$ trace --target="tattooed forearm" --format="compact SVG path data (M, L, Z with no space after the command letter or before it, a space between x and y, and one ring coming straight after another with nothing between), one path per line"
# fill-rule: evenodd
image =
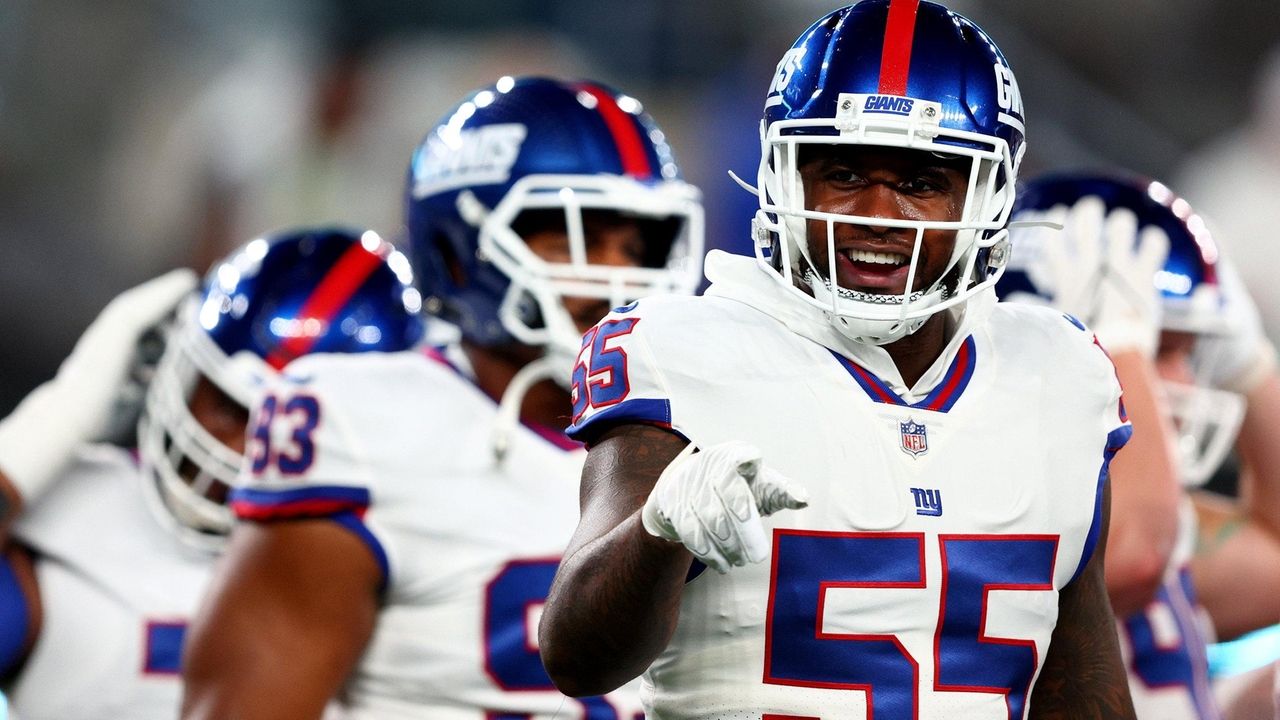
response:
M640 525L639 512L660 473L686 443L676 435L656 428L634 425L614 429L593 446L583 471L581 520L561 563L546 604L540 627L540 646L545 667L558 686L570 695L599 694L611 690L640 673L666 645L675 627L684 579L692 558L682 546L649 536Z
M1106 600L1105 587L1085 587L1066 588L1062 611L1053 634L1048 656L1032 697L1030 718L1037 719L1134 718L1125 674L1121 661L1114 620ZM1074 584L1101 585L1101 572L1096 581L1085 575ZM1066 594L1072 592L1094 597L1067 602Z
M1109 489L1105 492L1101 523L1102 531L1095 554L1080 577L1061 592L1059 606L1060 612L1043 669L1033 692L1029 717L1035 720L1056 720L1133 719L1135 715L1121 658L1114 618L1106 592L1103 569L1110 500Z
M686 445L685 441L673 433L647 425L627 424L613 429L606 433L594 444L584 467L581 489L581 498L584 514L589 505L598 505L602 510L612 508L627 514L643 505L661 473L671 461ZM606 519L612 525L622 518L612 516Z

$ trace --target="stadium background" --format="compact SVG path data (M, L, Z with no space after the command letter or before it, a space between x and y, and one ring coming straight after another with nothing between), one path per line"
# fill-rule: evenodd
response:
M754 179L757 111L778 57L805 25L838 3L809 0L234 0L8 0L0 5L0 338L0 413L51 372L98 309L117 291L175 264L204 265L244 239L281 225L336 221L398 233L401 178L411 149L436 118L465 92L507 74L538 72L599 78L639 97L665 128L689 179L705 189L711 244L742 247L753 199L729 183L726 168ZM1262 116L1272 121L1272 186L1280 186L1280 61L1266 60L1280 44L1280 5L1273 0L1071 0L955 0L953 8L977 18L1004 49L1018 76L1030 118L1027 170L1117 163L1164 179L1183 175L1191 153ZM1231 238L1233 245L1263 245L1271 238ZM1265 272L1280 270L1280 256L1271 255Z

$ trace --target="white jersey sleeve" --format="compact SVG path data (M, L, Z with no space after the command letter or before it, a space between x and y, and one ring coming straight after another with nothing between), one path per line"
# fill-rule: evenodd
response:
M1124 405L1123 390L1110 357L1095 335L1076 318L1063 314L1063 318L1072 328L1064 332L1063 344L1064 356L1071 350L1080 357L1078 372L1080 376L1079 391L1071 391L1076 395L1075 402L1080 403L1081 418L1097 418L1096 432L1106 437L1101 466L1098 477L1093 519L1074 578L1078 577L1091 558L1101 531L1103 492L1108 481L1110 464L1116 453L1127 444L1133 433L1133 428ZM1060 399L1065 406L1073 403L1069 394Z
M589 443L612 425L633 422L651 424L681 432L673 424L670 389L655 358L648 339L650 322L645 322L647 311L655 308L659 301L647 300L642 304L638 301L614 310L584 335L582 346L573 370L571 391L573 414L567 433L570 437Z
M421 388L421 383L397 382L422 371L423 361L417 352L350 355L311 355L293 362L265 388L251 416L241 486L233 492L231 503L238 519L261 522L306 518L329 518L347 528L367 545L384 572L384 580L395 574L395 555L389 534L368 513L374 502L393 503L397 488L381 461L415 440L403 437L404 413L431 413L430 398L420 397L421 392L402 392L402 387ZM414 426L423 429L421 420Z

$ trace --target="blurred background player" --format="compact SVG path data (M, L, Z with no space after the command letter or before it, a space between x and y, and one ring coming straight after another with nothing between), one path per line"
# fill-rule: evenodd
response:
M543 670L536 643L537 615L577 516L578 481L585 452L563 434L575 400L568 387L582 333L610 309L642 294L692 291L699 279L702 235L697 189L683 182L661 132L635 99L592 82L506 77L470 96L441 119L414 153L406 186L408 240L424 291L426 311L457 326L461 341L445 349L365 359L316 356L291 365L255 413L251 486L237 491L233 505L244 522L233 531L226 567L193 630L188 658L184 718L311 718L340 689L355 718L422 717L463 719L570 716L597 719L633 718L640 711L634 691L569 701L556 691ZM306 465L286 464L285 444L305 418L286 411L303 405L318 413Z
M290 360L310 352L359 353L402 350L417 344L423 332L407 260L374 234L320 229L288 232L253 240L213 268L201 292L192 292L196 277L187 270L175 271L122 294L100 314L54 379L39 388L0 425L0 484L14 501L6 554L21 581L21 598L0 587L4 666L19 672L8 687L15 711L23 718L173 718L180 702L179 660L186 627L210 576L216 552L233 522L225 501L239 468L251 400L262 382ZM136 450L101 441L139 414Z
M1231 407L1237 414L1243 399L1243 417L1234 436L1229 432L1212 444L1231 446L1233 453L1226 467L1217 467L1218 456L1207 453L1200 472L1186 478L1192 485L1217 470L1208 486L1192 493L1199 530L1190 572L1199 601L1207 611L1220 644L1210 648L1210 664L1214 677L1214 692L1226 718L1236 720L1280 714L1271 692L1273 668L1257 666L1269 659L1280 658L1280 530L1280 445L1275 441L1280 422L1280 378L1276 366L1276 351L1267 336L1251 290L1243 283L1230 254L1219 258L1217 273L1222 298L1216 331L1191 337L1173 336L1161 344L1160 371L1170 382L1193 386L1192 398L1204 398L1185 404L1179 420L1190 428L1203 427L1205 417L1224 413L1218 407ZM1235 476L1235 489L1218 480ZM1188 448L1199 445L1188 441L1184 431L1182 440Z
M1218 283L1222 297L1215 330L1192 337L1170 336L1162 343L1159 361L1162 373L1172 381L1194 386L1199 394L1216 399L1190 404L1203 415L1229 403L1237 413L1243 400L1243 418L1238 418L1238 432L1227 432L1218 443L1233 448L1238 487L1232 499L1207 490L1193 493L1199 521L1199 542L1191 566L1201 603L1210 611L1218 639L1228 640L1280 620L1280 492L1280 443L1275 442L1280 422L1280 376L1277 372L1276 351L1265 333L1251 293L1245 287L1230 256L1223 256L1217 265ZM1192 484L1204 481L1217 467L1222 455L1209 457L1201 473L1187 478Z
M713 252L707 258L710 287L704 297L647 299L609 314L580 355L573 434L591 443L583 478L582 519L560 568L540 626L545 661L558 685L573 694L600 692L644 671L646 713L663 718L775 717L1132 717L1103 577L1108 461L1130 433L1111 364L1082 327L1053 311L997 303L993 288L1007 257L1007 222L1024 145L1023 106L1014 74L994 42L972 22L931 1L865 0L819 18L783 55L763 103L754 260Z
M1112 518L1113 534L1126 524L1157 529L1156 512L1177 525L1177 537L1154 595L1126 615L1119 624L1139 718L1219 718L1209 680L1205 644L1214 629L1206 627L1196 591L1207 591L1213 624L1229 637L1274 623L1280 616L1280 534L1274 531L1279 462L1267 447L1276 408L1274 351L1263 337L1250 301L1196 213L1163 184L1114 174L1079 174L1041 177L1023 187L1015 220L1060 223L1063 231L1039 228L1014 231L1014 266L1001 281L1000 292L1010 300L1033 298L1093 322L1101 343L1111 351L1128 398L1155 393L1157 415L1129 407L1139 437L1145 435L1166 445L1177 461L1177 502L1171 511L1158 495L1161 465L1139 464L1122 474L1117 463ZM1199 487L1216 470L1236 440L1244 465L1242 503L1226 504L1199 491L1188 497L1181 489ZM1108 554L1108 587L1118 608L1120 594L1136 597L1117 571L1114 579ZM1254 426L1237 436L1247 397ZM1164 258L1150 250L1152 243L1169 249ZM1159 385L1151 389L1150 377L1159 377Z

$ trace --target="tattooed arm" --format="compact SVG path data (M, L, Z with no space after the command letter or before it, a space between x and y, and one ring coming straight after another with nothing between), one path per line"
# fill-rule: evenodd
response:
M570 696L604 694L640 674L665 647L675 629L682 588L693 557L682 545L656 538L643 529L639 513L661 472L687 443L674 434L648 425L619 425L604 434L590 450L584 469L581 490L581 519L558 570L542 616L539 637L542 660L553 682Z
M1110 511L1110 482L1104 488L1102 517L1096 549L1087 566L1078 578L1062 590L1059 597L1059 615L1044 665L1032 695L1029 718L1033 720L1132 720L1135 715L1121 658L1114 617L1108 599L1103 570Z

